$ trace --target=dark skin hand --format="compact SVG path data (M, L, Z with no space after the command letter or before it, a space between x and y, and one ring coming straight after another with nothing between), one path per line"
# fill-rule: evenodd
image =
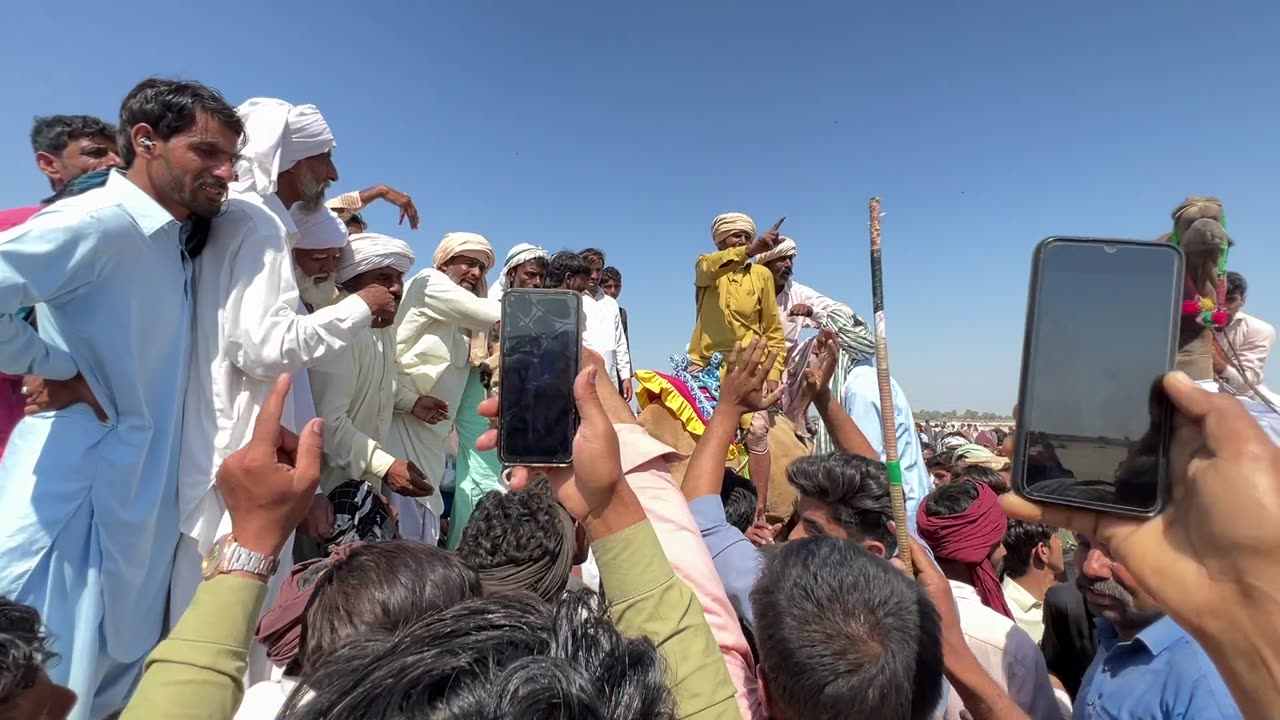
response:
M22 388L25 402L24 413L29 416L39 413L65 409L79 403L85 403L90 407L101 422L108 422L108 417L81 374L77 375L69 380L47 380L32 376L25 377Z
M747 252L749 256L755 256L773 249L779 241L779 233L781 225L786 218L784 216L768 231L756 238L748 247Z
M413 463L405 460L397 460L387 472L383 479L392 490L401 495L409 497L422 497L432 495L434 491L422 470Z
M402 225L407 218L412 229L417 230L419 226L419 216L418 211L409 195L386 185L378 185L360 192L361 201L367 204L373 200L381 198L401 209L398 224Z
M805 317L813 317L814 311L812 307L806 304L797 304L792 306L788 313L790 316Z

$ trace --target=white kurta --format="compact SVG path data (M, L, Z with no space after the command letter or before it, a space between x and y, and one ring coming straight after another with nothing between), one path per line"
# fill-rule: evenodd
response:
M369 328L373 317L365 301L355 296L310 315L299 314L300 301L291 257L280 218L252 195L232 197L225 212L215 219L206 249L196 261L194 271L195 323L190 376L183 415L178 497L183 537L175 554L169 613L174 623L189 605L200 582L200 562L218 537L230 531L230 518L213 481L222 461L248 443L258 412L279 375L297 372L349 344ZM295 432L313 417L308 407L298 409L296 394L285 408L283 424ZM250 666L250 680L262 679L268 669L261 646L255 646ZM285 561L273 580L264 609L269 607L291 563ZM292 552L292 540L281 553L287 561Z
M382 444L389 433L394 412L411 412L418 396L401 383L395 352L395 327L367 331L349 347L326 357L310 369L311 385L318 415L325 420L324 445L324 465L321 486L326 493L347 480L363 480L380 489L383 477L397 459L382 448ZM417 421L408 415L404 422Z
M583 345L601 355L604 361L607 377L620 377L627 379L632 377L632 369L628 343L619 307L613 298L601 292L597 296L588 292L583 295L583 309L585 317L583 336Z
M385 447L393 456L414 462L426 475L436 492L418 500L438 518L443 509L439 488L444 472L447 440L457 415L470 370L468 331L487 332L500 320L500 303L496 300L478 297L455 283L444 272L426 268L412 278L405 289L396 323L396 352L406 385L419 395L430 395L448 403L450 419L430 426L405 413L395 413Z
M15 428L0 464L0 595L36 607L49 631L51 647L62 659L47 668L54 681L71 687L79 697L72 720L101 717L121 706L161 633L178 522L176 495L179 430L191 339L190 264L180 246L181 226L168 212L121 174L112 174L104 187L55 204L0 238L0 372L68 379L81 372L109 418L101 423L85 404L24 419ZM38 302L39 334L11 313Z

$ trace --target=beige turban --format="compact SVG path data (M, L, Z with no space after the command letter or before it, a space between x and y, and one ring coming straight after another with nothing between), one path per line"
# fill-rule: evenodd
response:
M745 231L754 239L756 232L756 227L752 219L745 214L733 212L720 215L713 222L711 230L714 243L718 246L730 235L738 231Z
M348 241L346 226L336 213L323 207L317 211L305 212L302 203L295 203L289 213L298 231L294 248L301 250L319 250L345 247Z
M476 259L482 266L480 277L474 291L478 297L487 297L487 282L484 274L494 265L495 259L491 246L487 239L478 234L465 232L450 232L443 237L433 256L433 266L438 270L450 259L459 255L464 255ZM468 331L470 342L470 360L472 365L481 365L489 357L487 332Z
M779 242L773 249L756 256L752 261L758 264L764 264L783 257L796 257L798 253L796 244L792 239L780 235Z
M356 276L368 271L385 267L393 267L405 274L412 266L415 260L415 255L407 244L398 239L377 233L358 233L350 236L349 246L344 249L341 263L337 270L336 278L339 283L343 283Z
M237 177L231 187L238 192L251 192L264 197L276 192L278 175L288 170L300 161L332 150L337 145L326 121L314 105L293 105L282 100L270 98L252 98L238 107L237 112L243 121L245 129L245 144L235 168Z

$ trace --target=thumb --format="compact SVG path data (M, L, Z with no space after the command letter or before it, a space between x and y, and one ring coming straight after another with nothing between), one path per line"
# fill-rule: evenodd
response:
M294 477L302 482L309 491L314 491L319 482L322 460L324 420L320 418L315 418L305 425L303 432L299 438Z
M574 396L581 420L584 425L610 424L600 399L596 383L599 370L593 364L579 373L574 384Z
M1163 379L1163 387L1168 397L1183 415L1194 420L1202 420L1209 412L1213 405L1215 394L1197 386L1188 375L1180 371L1174 371L1165 375Z

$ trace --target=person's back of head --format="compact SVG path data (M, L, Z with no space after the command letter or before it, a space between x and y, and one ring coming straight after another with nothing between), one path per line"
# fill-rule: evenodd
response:
M725 468L721 489L721 498L727 522L732 526L745 533L754 522L757 503L757 492L752 482L743 476L727 468Z
M800 457L787 468L787 479L799 495L798 512L801 518L801 534L807 535L824 533L820 526L822 518L814 518L815 514L825 516L826 520L843 530L843 535L862 543L873 542L879 545L884 556L891 557L897 553L897 539L891 527L892 511L889 487L884 464L865 457L840 453Z
M978 499L979 491L974 483L959 480L939 487L927 496L924 501L925 513L931 517L946 517L963 513L972 503Z
M565 592L575 559L576 535L572 518L556 501L547 483L535 481L525 490L507 493L491 492L481 499L464 530L457 552L462 561L478 572L485 593L489 595L517 590L532 592L547 601L552 601Z
M988 467L976 465L970 465L962 468L960 478L982 483L999 495L1011 492L1011 485L1000 472Z
M304 700L295 694L281 717L286 720L416 720L453 719L534 720L560 718L597 718L611 720L662 720L675 717L674 699L667 685L665 667L652 641L625 636L615 627L597 598L587 591L568 593L551 605L526 592L469 601L408 627L389 637L355 637L319 667L310 685L314 694Z
M335 561L318 577L305 613L299 657L302 676L307 677L329 657L357 638L393 633L402 627L442 612L464 601L481 596L482 589L477 574L454 554L440 548L406 540L395 540L356 546L343 558Z
M941 629L937 612L921 588L890 563L869 553L855 542L828 537L814 537L785 543L769 558L752 593L762 690L770 717L785 720L840 718L847 720L912 720L929 717L938 705L942 689Z
M52 682L44 668L58 659L51 649L39 612L29 606L0 596L0 718L59 718L68 716L76 701L76 693Z

